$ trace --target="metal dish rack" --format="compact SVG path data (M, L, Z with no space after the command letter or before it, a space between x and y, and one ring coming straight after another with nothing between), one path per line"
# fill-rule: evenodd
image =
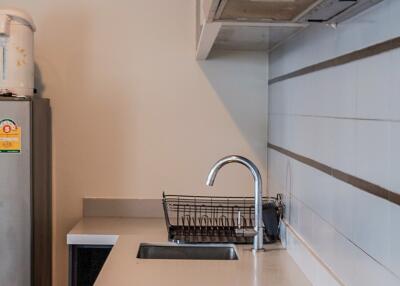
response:
M168 233L168 240L179 243L222 243L251 244L254 238L250 234L254 227L254 197L231 197L209 196L195 196L167 195L163 192L163 205ZM280 195L276 197L263 197L263 204L271 202L275 202L277 206L277 215L281 216L283 209ZM266 236L264 236L264 243L270 242Z

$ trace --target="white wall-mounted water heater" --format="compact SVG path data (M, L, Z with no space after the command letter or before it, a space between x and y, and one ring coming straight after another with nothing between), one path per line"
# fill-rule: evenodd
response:
M34 69L33 46L33 36L35 28L32 18L25 12L18 9L0 9L0 95L10 95L24 97L33 95L34 91Z

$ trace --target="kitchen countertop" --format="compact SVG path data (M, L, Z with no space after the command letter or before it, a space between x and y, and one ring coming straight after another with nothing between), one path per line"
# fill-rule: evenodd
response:
M215 286L227 285L232 286L236 285L269 286L311 286L311 284L286 251L282 248L280 243L265 246L265 252L255 254L251 253L251 245L237 245L239 260L232 261L200 260L157 260L137 259L136 257L140 243L145 242L155 243L167 241L167 234L164 219L132 218L83 218L70 232L67 237L68 244L113 244L114 246L95 283L96 286L107 286L111 285L126 286L154 286L158 285L167 286Z

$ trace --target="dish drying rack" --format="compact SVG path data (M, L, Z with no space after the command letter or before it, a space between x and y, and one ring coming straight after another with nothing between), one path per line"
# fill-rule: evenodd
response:
M210 196L167 195L163 192L163 199L162 199L168 233L168 240L179 243L222 243L251 244L253 241L254 229L254 197L232 197ZM283 213L283 207L281 195L277 195L277 197L263 197L263 205L274 202L276 206L277 216L281 217ZM264 243L269 243L271 242L266 235L264 235Z

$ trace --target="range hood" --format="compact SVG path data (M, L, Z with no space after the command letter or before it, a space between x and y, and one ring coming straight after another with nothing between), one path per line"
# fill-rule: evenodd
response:
M214 21L234 21L257 22L288 22L305 23L310 22L337 23L345 20L384 0L218 0L216 6L215 12L212 17Z
M292 36L311 25L327 24L333 27L379 3L384 0L198 0L199 5L198 38L196 57L199 61L207 58L213 48L229 50L257 50L270 51L278 47Z

